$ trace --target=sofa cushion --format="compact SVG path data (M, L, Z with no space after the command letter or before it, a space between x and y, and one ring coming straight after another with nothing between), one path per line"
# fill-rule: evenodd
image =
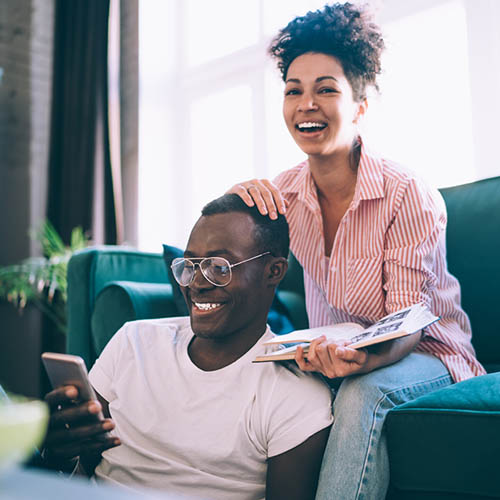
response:
M500 461L500 372L474 378L439 390L398 407L389 412L386 423L386 428L390 462L392 487L401 492L414 492L415 498L420 494L424 499L424 493L437 495L460 494L469 495L474 498L489 497L500 497L500 483L497 478Z
M183 296L179 286L173 275L171 267L172 261L176 258L183 257L184 254L182 250L176 247L163 244L163 256L169 280L172 286L173 300L177 311L177 315L182 316L187 316L189 313Z
M91 316L94 309L95 301L100 291L107 286L109 282L117 280L156 283L168 283L168 278L161 254L146 253L120 246L99 246L88 248L75 252L68 263L67 281L68 285L68 295L67 310L68 320L67 353L80 355L86 362L87 368L91 367L96 358L96 354L93 350L91 336Z
M450 272L457 277L461 285L462 295L462 306L471 319L473 336L472 340L479 360L489 372L500 370L500 326L498 326L497 315L500 279L500 176L467 184L440 189L446 204L448 215L447 238L447 259Z

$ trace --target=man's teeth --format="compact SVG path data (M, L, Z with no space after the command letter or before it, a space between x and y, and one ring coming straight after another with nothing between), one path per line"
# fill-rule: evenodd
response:
M198 303L194 302L195 306L199 309L205 311L211 310L221 306L221 304L219 303Z
M326 125L324 123L314 122L302 122L297 125L299 129L310 128L324 128Z

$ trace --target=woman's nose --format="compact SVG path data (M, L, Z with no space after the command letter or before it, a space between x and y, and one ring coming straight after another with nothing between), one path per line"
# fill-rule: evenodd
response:
M304 92L301 97L300 102L299 100L298 110L301 111L306 111L315 110L317 109L317 105L313 94L305 92Z

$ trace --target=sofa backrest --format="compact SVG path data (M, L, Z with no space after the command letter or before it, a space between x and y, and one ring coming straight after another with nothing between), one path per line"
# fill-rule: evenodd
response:
M462 305L471 320L473 335L473 343L478 358L488 371L500 371L500 316L496 313L500 312L500 176L467 184L441 189L448 211L447 246L447 257L449 270L460 281L462 293Z
M80 355L90 367L102 348L102 343L93 339L91 325L96 299L100 293L112 282L117 281L145 282L155 284L168 284L168 278L161 255L142 252L130 248L114 246L96 246L76 252L69 261L68 268L68 303L67 307L68 325L67 352ZM108 319L112 321L114 311L109 310Z

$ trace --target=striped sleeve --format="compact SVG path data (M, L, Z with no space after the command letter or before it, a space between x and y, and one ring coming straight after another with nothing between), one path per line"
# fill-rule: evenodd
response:
M386 242L384 252L384 289L386 293L385 307L388 314L413 304L422 302L431 307L431 294L436 289L438 278L435 271L437 258L444 249L445 239L446 215L444 204L438 197L440 195L419 189L416 179L410 179L407 184L400 184L401 198L399 206L395 206L395 215L386 233Z

